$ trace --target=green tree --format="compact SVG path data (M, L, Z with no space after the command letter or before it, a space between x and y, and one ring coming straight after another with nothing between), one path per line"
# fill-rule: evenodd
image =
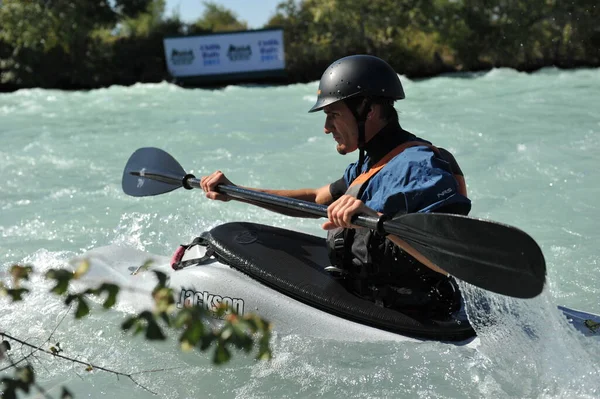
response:
M557 0L461 0L453 1L445 0L438 3L440 14L440 29L447 44L454 49L458 62L464 65L465 69L487 68L491 66L505 66L523 69L534 69L546 65L572 65L587 59L592 63L599 62L597 42L593 38L599 34L597 19L599 15L599 7L590 0L584 0L577 2L565 2Z
M57 47L62 47L66 52L73 51L88 35L93 30L100 27L113 27L121 17L133 18L142 12L146 12L156 3L164 8L164 1L142 0L115 0L113 8L108 0L57 0L53 1L35 0L28 1L14 0L4 0L0 8L0 39L12 45L17 51L23 49L41 50L47 52Z
M148 37L162 25L164 20L165 0L153 0L151 1L145 1L147 7L143 10L139 10L132 16L127 16L121 19L119 34L126 36Z
M302 80L317 79L326 66L334 60L347 55L359 53L374 54L386 59L400 72L416 74L420 73L429 74L436 72L437 65L434 61L436 53L442 49L438 34L429 22L430 13L433 6L431 0L401 0L397 1L385 0L362 1L340 0L307 0L299 2L289 0L279 4L276 14L271 18L267 26L279 26L284 27L287 62L291 75Z
M47 87L69 89L91 88L113 84L132 84L138 81L160 81L166 78L162 48L162 37L166 34L175 34L183 32L183 24L176 18L163 20L164 0L120 0L113 2L100 0L88 1L82 0L32 1L6 0L0 8L0 83L12 87Z
M202 15L190 28L190 33L211 32L218 32L244 30L248 29L247 23L244 21L239 21L234 12L216 3L210 2L202 2L205 8Z

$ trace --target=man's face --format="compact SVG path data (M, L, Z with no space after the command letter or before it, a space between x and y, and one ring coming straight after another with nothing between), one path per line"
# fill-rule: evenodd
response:
M358 147L358 129L356 121L350 110L343 101L339 101L324 108L326 119L324 129L325 134L332 134L334 139L337 143L337 149L338 153L343 155L355 151Z

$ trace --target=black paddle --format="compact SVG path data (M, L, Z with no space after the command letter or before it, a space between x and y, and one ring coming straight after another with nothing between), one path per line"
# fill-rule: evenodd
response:
M522 230L503 224L459 215L436 213L411 213L383 222L385 232L399 236L432 262L453 276L484 289L513 297L530 298L540 294L544 287L546 270L545 261L540 248L534 240ZM183 187L187 189L200 188L200 180L187 173L171 155L157 148L141 148L133 153L124 170L122 186L125 193L135 197L158 195ZM228 185L219 185L218 191L236 199L249 200L259 203L278 206L303 212L308 215L327 217L327 206ZM378 218L360 215L352 223L372 229L377 229Z

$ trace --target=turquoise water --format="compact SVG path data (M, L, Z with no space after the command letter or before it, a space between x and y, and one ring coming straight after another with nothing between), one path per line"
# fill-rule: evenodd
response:
M120 311L98 312L84 322L60 321L65 311L57 300L45 293L44 284L38 277L30 284L41 288L16 307L0 301L0 329L41 344L58 324L51 341L59 341L68 354L127 373L160 368L177 369L136 376L139 382L162 397L267 398L295 397L358 398L565 398L600 397L600 340L577 335L554 309L559 304L600 313L599 231L600 69L565 71L548 68L532 75L499 68L486 73L444 76L422 81L402 79L408 98L397 105L403 127L453 152L461 164L474 205L472 215L519 226L538 240L547 260L548 282L543 294L534 300L510 299L465 287L471 297L485 296L492 304L492 313L504 313L503 322L491 328L478 327L482 345L476 350L437 343L348 343L295 336L274 338L275 360L259 364L241 354L227 367L213 367L205 355L179 353L173 344L152 345L121 334L118 327L126 314ZM4 271L15 262L31 263L40 271L66 264L69 259L89 249L113 243L158 254L170 254L177 245L218 224L236 220L256 221L322 235L319 221L294 219L235 202L223 204L206 200L200 192L180 190L161 196L137 199L122 194L120 180L126 160L138 147L153 146L167 150L189 171L198 176L221 169L237 184L270 188L320 187L339 178L356 155L338 156L332 136L322 134L323 115L306 113L316 98L317 82L279 87L230 87L220 90L185 90L166 83L116 87L82 93L35 89L0 95L0 267ZM58 386L65 382L78 397L155 397L128 380L99 372L88 373L70 364L39 356L35 361L39 382L59 397ZM483 313L472 302L469 314Z

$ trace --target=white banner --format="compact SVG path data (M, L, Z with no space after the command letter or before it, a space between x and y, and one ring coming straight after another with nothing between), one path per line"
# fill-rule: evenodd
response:
M278 29L264 30L182 37L164 38L164 45L167 67L171 75L175 77L186 77L206 75L228 74L285 69L285 62L283 36L283 30Z

